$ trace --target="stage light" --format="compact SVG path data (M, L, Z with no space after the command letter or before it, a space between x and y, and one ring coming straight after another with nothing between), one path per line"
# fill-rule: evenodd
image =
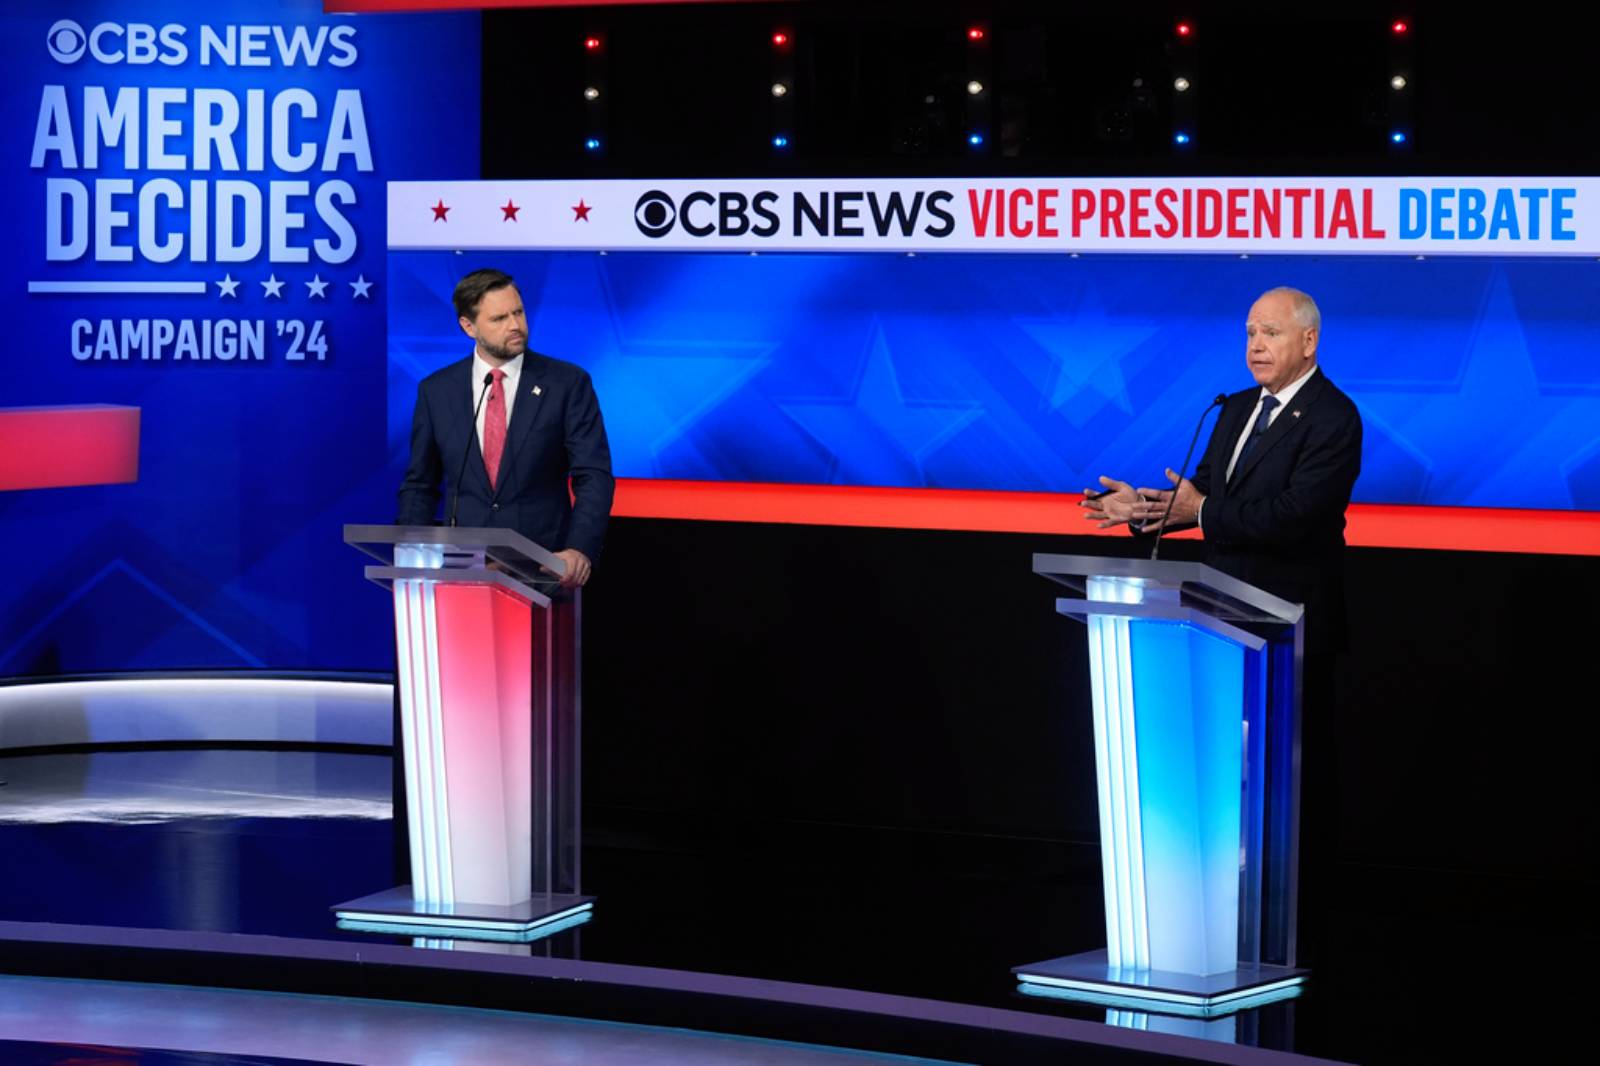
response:
M1180 37L1187 38L1191 36L1193 32L1193 27L1191 23L1185 22L1181 22L1176 25L1175 30L1176 34Z
M975 132L969 135L968 140L969 145L973 147L980 147L985 143L985 139L983 133Z
M1407 81L1405 77L1397 74L1391 78L1390 83L1392 89L1397 91L1402 90L1406 87Z
M1403 35L1407 33L1409 29L1408 23L1403 20L1397 20L1391 24L1391 31L1397 35Z
M586 100L593 101L599 98L600 92L598 88L592 86L585 88L583 96Z
M784 83L774 83L771 87L771 94L775 97L782 97L788 94L788 88Z
M1395 131L1390 136L1391 142L1397 145L1404 144L1408 139L1406 134L1402 131Z
M601 141L597 138L590 137L585 142L585 148L589 151L593 152L599 150L601 146Z
M783 135L777 135L772 138L771 142L773 147L777 149L783 149L788 147L789 141L787 137Z
M1191 143L1192 138L1187 132L1177 132L1174 137L1174 143L1180 146L1185 146Z
M970 41L976 42L985 39L986 33L982 27L974 26L967 31L967 36Z
M1186 92L1191 86L1189 79L1180 76L1174 80L1173 87L1176 92Z
M776 47L782 47L788 44L790 40L789 35L784 32L780 31L773 33L771 38L772 44Z
M969 95L980 95L984 90L984 86L979 80L972 80L967 83L966 89Z
M586 50L592 52L597 51L601 48L602 42L598 37L590 36L585 39L584 46Z

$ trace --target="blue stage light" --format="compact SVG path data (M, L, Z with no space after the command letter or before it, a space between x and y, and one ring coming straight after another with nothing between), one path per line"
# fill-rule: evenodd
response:
M1184 132L1175 133L1174 139L1174 143L1181 146L1190 144L1192 139L1188 133Z
M789 144L788 138L782 135L778 135L773 137L771 142L773 147L779 149L787 148Z
M601 141L597 138L590 138L585 141L585 147L589 152L598 151L601 146Z
M1390 138L1392 142L1397 145L1406 143L1408 139L1406 134L1402 131L1394 131Z
M968 136L968 143L973 147L981 147L985 142L985 138L983 134L979 132L974 132Z

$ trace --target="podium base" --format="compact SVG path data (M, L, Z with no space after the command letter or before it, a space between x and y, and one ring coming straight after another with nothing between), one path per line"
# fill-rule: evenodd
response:
M1015 967L1012 972L1018 977L1018 992L1111 1007L1130 1007L1148 1011L1194 1017L1215 1017L1298 996L1310 972L1305 969L1261 964L1205 975L1155 970L1138 971L1109 965L1105 949Z
M414 900L409 884L332 906L338 928L379 934L496 941L530 942L585 922L592 918L594 897L568 894L540 894L510 906L459 901L452 904L431 903Z

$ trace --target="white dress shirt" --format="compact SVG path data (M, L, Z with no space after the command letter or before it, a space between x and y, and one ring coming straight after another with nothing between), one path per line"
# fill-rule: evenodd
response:
M495 367L483 359L475 347L473 359L473 370L470 385L470 397L476 411L476 430L481 452L483 446L485 418L489 400L484 394L487 390L483 382ZM504 395L506 421L509 426L522 366L522 356L518 355L500 367L505 375L501 383Z

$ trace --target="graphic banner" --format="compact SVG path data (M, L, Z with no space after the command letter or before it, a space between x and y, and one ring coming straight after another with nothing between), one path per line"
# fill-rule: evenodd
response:
M0 492L0 542L22 566L0 594L0 675L81 670L190 667L391 668L385 597L360 582L358 560L341 541L343 522L392 518L394 497L384 447L385 288L384 182L401 177L473 178L478 172L479 16L458 14L350 18L326 15L314 0L110 3L77 0L0 17L0 53L8 84L0 109L0 187L7 205L8 249L0 270L8 326L0 409L109 406L133 412L139 454L129 483ZM68 438L36 432L14 484L70 484L44 478Z
M1051 252L1555 256L1600 254L1600 178L1330 178L1192 179L876 179L481 182L392 182L388 202L389 247L396 249L559 249L748 251Z

